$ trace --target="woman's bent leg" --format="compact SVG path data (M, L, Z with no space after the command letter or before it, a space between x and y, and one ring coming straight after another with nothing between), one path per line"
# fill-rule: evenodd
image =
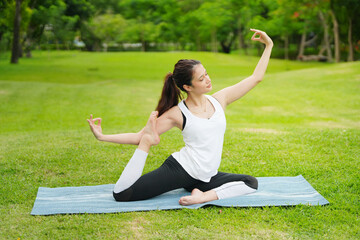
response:
M159 113L155 111L151 113L147 123L144 129L144 134L141 139L138 147L122 173L114 188L114 193L118 193L128 188L132 185L141 177L142 173L150 147L159 143L160 139L155 128L156 126L156 119L158 114Z
M218 197L218 199L223 199L238 196L245 195L256 192L257 189L253 188L252 188L247 185L242 181L236 181L234 182L225 183L219 187L213 189L216 193Z
M114 189L114 193L118 193L128 188L132 185L141 177L148 153L139 149L136 149L132 157L126 166L116 184L115 185Z
M171 155L159 168L142 176L131 186L123 191L118 193L114 192L114 198L118 201L132 201L143 200L151 198L159 195L166 192L179 188L187 188L195 184L199 180L193 179Z

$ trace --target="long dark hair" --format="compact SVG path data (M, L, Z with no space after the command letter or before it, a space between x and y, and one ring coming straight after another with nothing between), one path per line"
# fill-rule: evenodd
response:
M158 116L161 116L165 112L174 106L176 106L183 96L180 90L187 92L183 87L184 84L190 86L193 84L191 83L193 76L193 70L195 66L202 62L195 60L182 59L175 64L173 73L168 73L165 77L164 84L160 98L156 109L159 113Z

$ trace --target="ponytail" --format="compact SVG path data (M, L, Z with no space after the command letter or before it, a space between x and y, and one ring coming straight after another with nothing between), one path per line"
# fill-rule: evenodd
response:
M179 100L183 98L179 88L177 87L173 78L173 74L172 73L168 73L165 78L162 93L160 99L156 108L156 110L159 114L158 115L159 117L165 112L174 106L178 104Z
M197 60L193 60L181 59L175 64L173 73L168 73L165 78L164 85L160 99L158 105L156 109L159 113L158 116L161 116L165 112L174 106L176 106L183 97L181 91L187 92L183 87L185 85L192 86L193 71L195 66L202 63Z

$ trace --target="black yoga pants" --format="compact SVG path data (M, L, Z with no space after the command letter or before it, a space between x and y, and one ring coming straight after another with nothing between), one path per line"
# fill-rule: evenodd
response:
M258 189L258 183L256 178L248 175L219 172L211 178L210 182L205 182L195 179L189 175L177 161L170 155L159 168L140 177L133 185L121 192L117 193L113 192L113 195L116 201L135 201L148 199L169 191L180 188L184 188L188 191L191 191L196 188L204 192L218 187L228 182L243 181L248 186L254 189Z

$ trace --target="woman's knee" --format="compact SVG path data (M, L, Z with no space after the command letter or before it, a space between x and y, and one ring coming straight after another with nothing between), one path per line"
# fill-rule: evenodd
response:
M246 185L252 188L257 189L258 189L258 180L254 177L249 175L245 178L247 179L244 181Z
M124 202L127 201L131 201L131 198L133 194L133 190L130 188L127 189L121 192L117 193L113 192L113 196L116 201Z

